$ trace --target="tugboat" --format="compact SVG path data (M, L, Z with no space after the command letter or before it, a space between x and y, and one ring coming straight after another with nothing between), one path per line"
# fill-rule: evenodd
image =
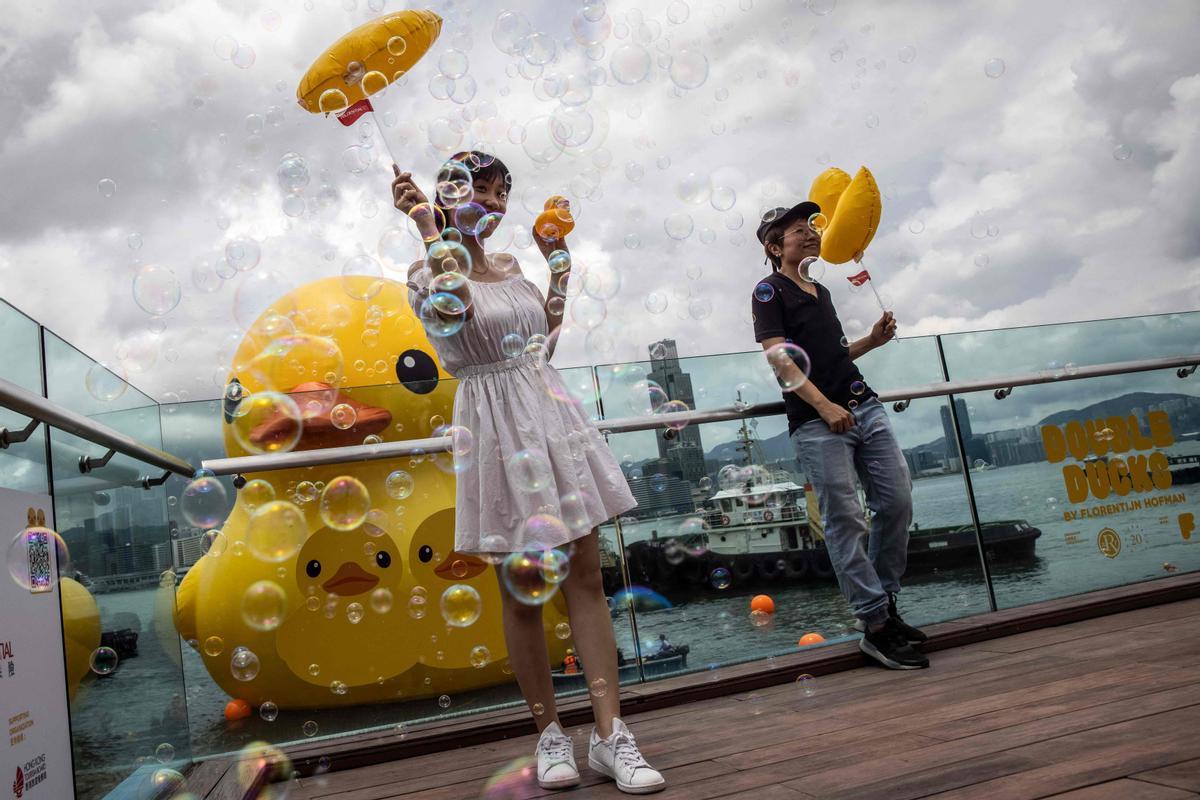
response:
M819 510L810 485L800 486L785 470L768 471L757 448L757 442L744 420L739 431L738 450L744 454L743 465L724 465L716 478L719 488L696 513L656 519L652 523L632 521L625 527L631 531L653 523L649 537L626 545L626 566L631 584L653 587L660 592L717 589L787 581L832 581L836 577L825 546ZM915 525L909 543L909 574L978 562L978 549L972 524L923 529ZM1001 520L981 525L988 558L999 560L1027 560L1034 557L1035 545L1042 532L1023 520ZM611 595L624 586L617 555L602 548L602 571L606 592ZM674 532L660 537L659 530Z

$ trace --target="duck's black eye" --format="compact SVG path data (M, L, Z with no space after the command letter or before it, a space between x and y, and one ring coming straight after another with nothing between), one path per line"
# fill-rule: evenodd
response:
M419 349L411 349L401 353L396 362L396 371L399 382L415 394L428 394L436 388L438 383L438 368L432 357Z
M427 563L432 559L433 555L432 548L428 545L423 545L418 552L418 557L422 563Z
M391 555L385 551L376 552L375 559L376 563L382 568L386 568L390 566L391 562Z
M321 565L319 561L314 559L309 561L306 566L306 573L310 578L314 578L318 577L321 571Z

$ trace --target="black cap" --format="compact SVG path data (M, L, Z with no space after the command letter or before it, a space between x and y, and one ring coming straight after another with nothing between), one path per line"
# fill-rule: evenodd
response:
M807 219L821 211L819 205L811 201L804 201L789 209L781 207L772 209L765 213L761 220L756 233L758 240L765 245L767 235L773 228L785 226L789 223L799 218Z

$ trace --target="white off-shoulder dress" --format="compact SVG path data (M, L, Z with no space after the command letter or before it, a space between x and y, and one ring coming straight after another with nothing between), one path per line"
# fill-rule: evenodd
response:
M553 548L588 534L593 527L638 505L607 443L541 351L506 358L500 344L506 335L516 333L526 342L533 334L548 334L543 297L537 286L518 273L496 282L470 281L474 314L456 334L429 337L443 368L458 379L452 423L473 433L472 450L464 456L456 455L456 550L466 553L519 551L536 541ZM409 302L418 317L432 276L426 265L409 275ZM545 524L544 518L525 524L535 514L551 514L565 525Z

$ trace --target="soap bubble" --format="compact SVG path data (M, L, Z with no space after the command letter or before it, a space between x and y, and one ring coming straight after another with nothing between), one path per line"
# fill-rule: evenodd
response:
M224 485L214 476L196 477L188 483L181 494L181 511L186 521L195 527L207 530L216 527L224 520L227 510L227 492Z
M999 58L993 58L986 61L984 67L985 75L990 78L999 78L1004 74L1006 67L1005 62Z
M59 574L70 571L70 556L65 541L54 531L47 527L34 525L17 533L9 543L6 556L6 562L10 576L23 589L36 592L47 591L57 583ZM50 547L56 550L57 570L44 560L44 554Z
M801 674L796 679L794 684L799 694L803 697L812 697L816 692L816 680L811 674Z
M232 655L230 667L232 676L239 681L246 682L252 681L259 673L261 666L260 661L256 654L244 647L238 647Z
M710 573L709 580L710 584L715 588L721 590L728 588L732 582L729 570L723 567L717 567Z
M117 364L110 364L106 362L95 362L89 368L85 376L85 386L89 394L98 401L105 402L110 402L120 397L128 387L125 371Z
M558 551L543 550L537 547L530 547L522 551L509 554L500 565L501 580L513 598L526 605L541 605L551 598L556 591L560 582L558 576L566 557ZM549 553L559 553L553 556Z
M693 172L680 179L676 185L676 195L684 202L697 205L708 202L712 196L713 189L710 175L706 172L697 173Z
M349 531L361 525L370 509L369 493L365 485L359 480L351 476L340 476L329 481L321 494L319 508L320 517L327 526L336 530Z
M532 26L522 13L507 11L498 15L493 27L492 40L499 50L509 55L516 55L520 53L523 41L532 33Z
M668 6L666 12L666 17L670 23L678 25L686 22L690 15L690 10L688 4L682 0L673 0Z
M478 620L482 612L482 602L478 591L473 587L467 584L455 584L446 589L443 593L440 602L441 613L447 624L454 627L463 628L468 627Z
M342 111L348 107L349 101L345 93L338 89L334 88L324 90L320 96L318 102L318 107L321 112L326 113L334 113Z
M769 282L763 281L756 285L754 292L754 296L755 300L764 303L770 302L775 297L775 291L773 286Z
M301 156L295 153L289 153L281 158L276 174L281 189L289 193L283 200L283 210L288 216L295 217L302 215L305 209L304 198L295 193L300 192L309 182L310 178L306 162Z
M236 66L241 69L247 69L255 63L256 55L254 48L250 45L244 42L238 44L237 48L231 56L230 61Z
M708 61L704 54L693 50L683 49L673 56L669 69L669 74L672 81L679 89L690 90L698 88L707 80L709 69Z
M116 183L111 179L105 178L98 181L98 191L101 196L105 198L110 198L116 193Z
M666 310L668 303L667 296L659 292L651 292L646 295L644 302L645 309L653 314L661 314Z
M226 550L228 546L228 539L221 530L216 529L212 529L203 534L201 543L204 554L209 555L215 558L221 556Z
M736 202L736 193L734 189L721 186L713 188L710 199L710 203L715 210L722 211L727 211L733 208Z
M457 79L463 77L469 69L469 60L467 54L459 50L451 49L442 53L437 62L437 67L440 73L451 79Z
M259 559L274 563L281 563L294 557L302 547L308 535L308 527L304 514L298 506L286 501L274 500L260 507L251 515L247 535L247 543L252 554Z
M607 681L603 678L595 678L590 684L589 691L592 696L599 698L606 696L608 689Z
M852 395L859 396L863 395L866 389L865 383L860 380L855 380L850 385L850 391Z
M692 233L694 229L694 224L691 216L685 213L673 213L665 218L664 223L664 229L669 237L676 240L683 240L689 237Z
M1119 144L1112 150L1112 156L1115 160L1122 161L1128 160L1132 155L1132 148L1126 144Z
M385 588L378 588L373 591L370 598L370 604L373 611L378 614L385 614L391 611L394 600L392 592Z
M526 449L517 452L507 460L507 475L509 479L518 490L531 493L540 491L551 483L553 477L549 461L545 453L536 449Z
M180 301L182 293L181 285L171 270L161 266L148 264L140 267L133 278L133 299L140 309L153 316L159 316L167 313L176 307Z
M245 272L250 270L257 266L261 258L261 247L254 239L247 237L239 237L228 242L225 247L225 260L232 267L238 271Z
M772 346L767 350L766 355L768 362L773 368L778 383L783 390L789 391L802 385L806 382L811 369L811 362L804 349L790 342L783 342ZM795 369L786 368L788 364L793 365Z
M390 497L397 500L402 500L408 498L412 493L414 489L414 480L410 474L402 470L397 470L390 473L385 480L385 489Z
M259 714L262 719L267 722L273 722L278 718L279 710L277 704L271 701L265 701L260 705Z
M258 454L291 451L299 441L302 431L301 413L295 401L291 397L278 392L266 391L255 393L238 404L238 413L233 419L231 425L235 440L247 452Z
M438 701L437 701L440 708L445 709L449 708L452 702L451 698L447 695L444 694L439 696Z
M89 662L91 670L97 675L106 676L112 674L117 668L119 661L118 655L114 649L103 645L92 652Z
M304 736L309 737L315 736L318 731L319 727L317 722L310 720L303 723L302 728L302 732Z
M618 82L625 85L631 85L639 83L648 76L651 65L651 57L649 52L642 46L635 44L625 44L615 49L610 60L610 68L614 79Z
M668 401L668 395L656 381L646 379L635 382L628 388L627 404L632 414L636 416L644 416L657 413L659 408Z
M470 275L472 271L472 260L469 252L461 243L448 240L443 240L434 243L429 247L425 257L425 262L435 276L443 272L456 272L464 275Z
M251 585L244 593L241 604L242 620L253 629L266 632L274 630L282 624L287 612L287 597L283 587L271 580L260 580Z
M489 650L486 646L478 645L471 649L469 656L469 661L473 667L480 669L488 665L491 660L491 655Z

